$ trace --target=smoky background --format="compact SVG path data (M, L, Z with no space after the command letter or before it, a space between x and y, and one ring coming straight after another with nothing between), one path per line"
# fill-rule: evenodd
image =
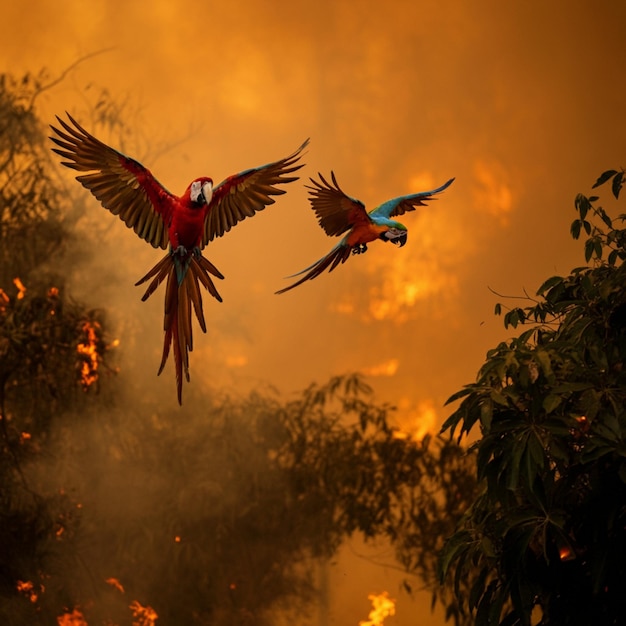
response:
M72 428L52 431L56 454L28 472L50 490L74 488L88 525L102 517L130 538L154 531L155 521L184 505L192 522L200 523L219 508L246 502L249 484L274 480L260 459L237 477L224 458L224 440L215 407L225 397L244 398L254 389L290 398L313 382L348 372L362 371L380 399L398 406L397 423L409 433L435 432L445 415L444 399L473 377L488 348L507 335L492 314L495 299L489 288L506 293L533 292L549 272L562 274L583 261L568 234L574 195L602 170L623 162L624 126L618 122L626 100L623 86L615 78L624 62L622 3L608 2L600 8L533 2L510 8L488 0L477 3L391 2L382 9L374 2L275 3L271 9L254 2L200 4L155 2L149 10L119 2L65 2L63 8L41 0L27 12L19 5L4 7L1 29L4 70L19 73L47 67L54 76L87 54L103 51L80 64L38 102L42 118L54 122L54 114L83 112L82 123L98 122L87 113L105 94L124 109L128 133L105 133L102 138L144 162L167 188L178 194L196 175L211 175L216 182L233 173L278 158L312 136L301 177L278 202L209 246L207 256L227 277L219 286L223 304L205 298L208 334L195 333L190 385L185 385L183 409L176 408L172 368L156 378L162 345L162 293L141 304L142 289L133 285L161 255L137 239L59 169L59 177L75 186L84 214L74 234L77 240L59 268L73 297L107 313L109 342L120 341L110 354L118 375L102 373L101 385L115 387L116 403L72 421ZM285 296L274 296L285 277L324 255L332 244L316 224L301 183L309 176L332 169L346 192L363 200L368 208L397 195L430 188L456 175L455 184L427 209L406 218L410 240L402 250L373 246L367 254ZM366 615L371 587L388 588L400 598L395 623L431 614L398 592L400 580L390 567L365 566L359 542L342 552L328 574L335 623L354 623ZM170 534L155 538L153 558L174 559L178 548L191 549ZM136 583L137 593L155 592L163 569L154 568L154 576ZM371 557L388 564L394 555L380 545ZM195 459L201 468L182 470L176 459ZM107 545L86 546L106 558ZM78 575L76 585L103 585ZM119 594L110 584L102 593Z

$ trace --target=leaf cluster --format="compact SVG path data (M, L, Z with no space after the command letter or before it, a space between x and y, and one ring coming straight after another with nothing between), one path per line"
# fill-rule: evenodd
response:
M586 259L595 261L591 267L577 268L567 277L551 277L539 288L535 305L510 310L505 325L531 324L529 329L489 351L476 381L452 396L448 402L461 401L442 428L462 438L478 425L481 436L474 446L481 491L443 551L440 568L441 579L472 574L471 592L462 599L477 624L530 624L533 607L540 607L542 624L614 624L626 610L622 589L626 579L622 556L626 543L626 331L626 232L596 204L598 198L578 195L575 204L579 217L571 229L575 238L584 230L589 237L584 245ZM624 173L612 170L600 176L594 187L612 180L611 189L617 199Z

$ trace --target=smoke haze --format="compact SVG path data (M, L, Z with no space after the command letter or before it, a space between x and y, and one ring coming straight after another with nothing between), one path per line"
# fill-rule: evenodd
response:
M79 59L93 53L41 96L39 108L50 122L65 110L78 117L95 104L102 89L132 112L133 135L122 149L142 161L169 190L180 194L193 178L207 174L217 183L229 175L288 155L311 136L300 179L276 203L210 244L204 253L227 277L217 285L225 302L205 299L208 334L197 333L182 409L176 409L173 366L156 379L162 344L162 290L141 304L142 290L133 286L163 253L152 250L89 197L86 206L102 229L102 242L88 265L72 268L73 295L110 310L120 342L118 363L135 394L157 397L183 421L205 396L227 387L238 393L270 385L288 394L334 375L360 370L369 376L379 398L397 404L403 428L419 433L437 429L445 415L444 400L474 377L488 349L511 334L492 313L498 299L489 288L506 295L533 294L545 278L583 264L582 246L569 237L575 194L586 193L602 170L624 166L626 91L621 77L626 60L623 32L626 4L615 0L601 3L454 1L253 1L209 2L155 0L150 5L112 0L6 3L0 25L3 71L18 75L46 67L53 80ZM363 201L369 210L391 197L431 189L456 176L456 181L429 206L401 217L410 234L402 250L375 241L366 253L284 295L274 295L289 276L324 255L334 245L317 224L302 183L319 172L327 176L333 169L344 192ZM354 624L368 615L367 594L398 583L390 571L367 567L345 552L331 572L333 592L332 624ZM394 625L411 624L416 610L410 599L399 597ZM424 609L423 625L434 618ZM91 120L78 118L91 131Z

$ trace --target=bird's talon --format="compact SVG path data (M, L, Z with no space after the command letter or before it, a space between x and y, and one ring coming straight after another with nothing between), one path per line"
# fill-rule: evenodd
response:
M187 250L184 246L180 245L175 248L171 248L170 251L171 254L176 256L185 257L187 254Z

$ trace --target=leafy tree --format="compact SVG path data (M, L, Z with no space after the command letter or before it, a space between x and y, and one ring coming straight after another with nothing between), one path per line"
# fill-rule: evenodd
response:
M73 485L81 506L80 530L70 534L72 549L81 559L62 576L66 607L81 606L88 623L123 622L131 598L150 605L165 623L209 624L272 624L276 610L305 615L317 598L316 575L318 563L331 557L346 538L357 531L367 538L387 537L396 548L400 562L430 589L438 587L436 576L437 553L472 494L473 480L467 455L455 444L438 439L415 442L392 426L393 408L375 403L369 388L358 376L336 377L323 385L313 385L289 401L264 391L240 398L212 398L205 410L181 420L154 407L140 413L107 410L106 420L92 419L88 424L63 431L54 449L66 462L54 464L59 482ZM125 588L122 595L103 582L113 577ZM438 591L438 601L449 601L449 591Z
M626 544L626 332L626 230L622 227L626 214L613 219L598 203L599 197L580 195L574 201L578 216L570 229L575 239L585 232L584 256L592 265L574 269L569 276L548 278L538 290L538 299L529 306L512 308L504 317L505 326L529 325L527 331L489 351L475 383L468 385L449 400L462 400L442 429L463 437L478 425L481 435L475 446L480 492L441 555L442 580L470 578L470 592L458 596L476 624L525 625L533 621L542 625L621 624L626 614L626 565L624 559ZM617 201L624 181L624 171L610 170L600 176L593 188L609 183Z
M73 506L66 494L40 492L28 477L31 465L42 458L53 421L72 408L80 407L86 400L84 390L97 380L97 368L104 365L105 344L103 315L71 300L52 264L71 242L65 211L69 205L69 197L60 185L49 157L46 134L35 110L36 97L46 87L44 75L27 75L18 80L4 73L0 77L0 615L7 624L20 623L22 611L12 609L5 613L3 598L36 597L47 580L50 564L63 547L59 532L61 521L69 519Z

